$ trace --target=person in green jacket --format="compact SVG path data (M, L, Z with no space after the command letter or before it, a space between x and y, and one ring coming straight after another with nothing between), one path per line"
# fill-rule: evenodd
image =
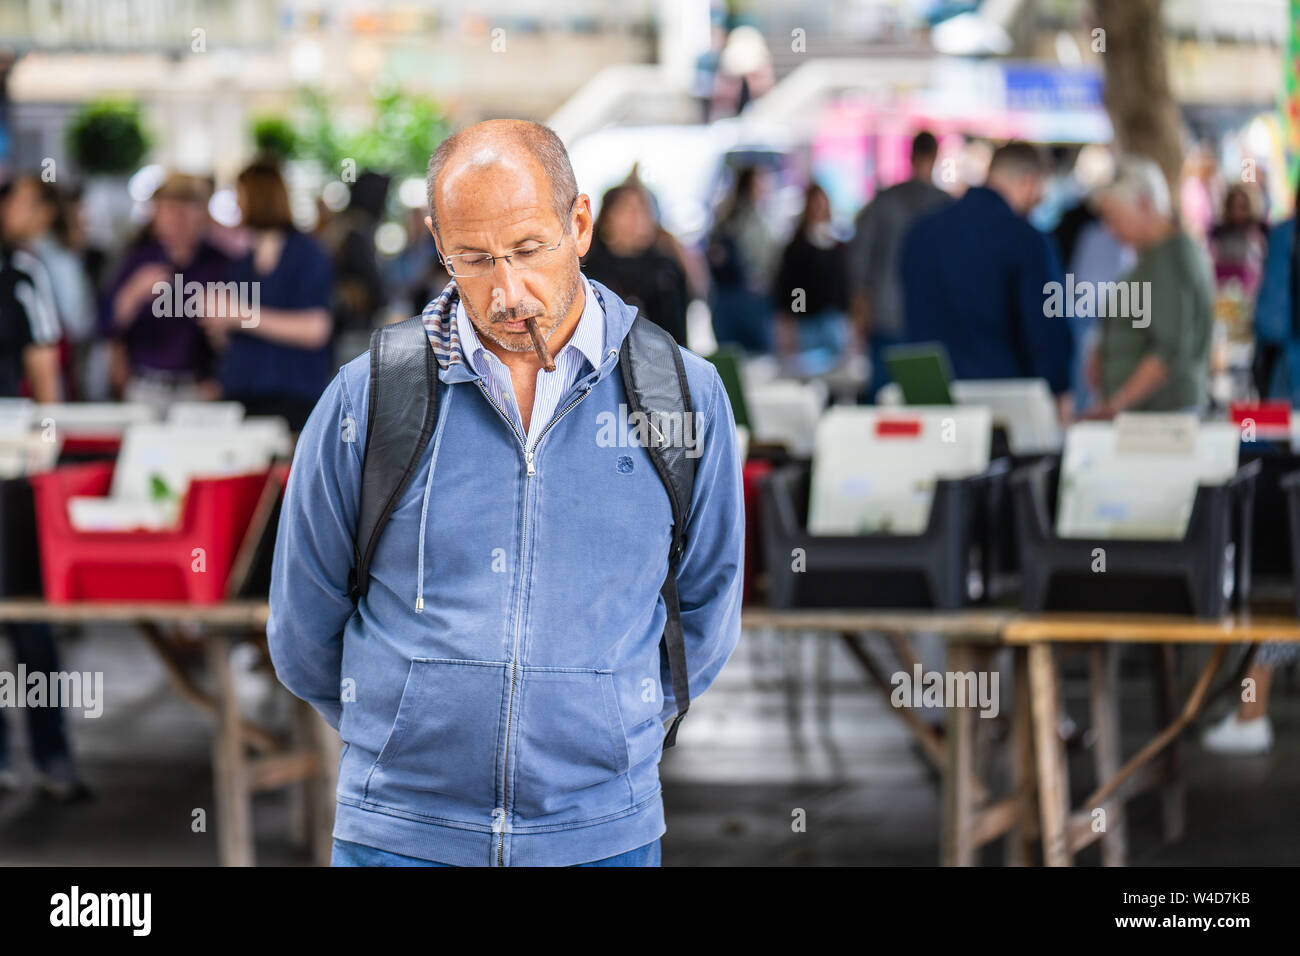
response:
M1103 221L1118 240L1136 249L1139 257L1133 269L1117 282L1095 290L1101 336L1089 364L1089 379L1103 399L1083 417L1107 418L1124 411L1204 411L1208 397L1208 362L1213 320L1213 283L1208 260L1197 244L1180 228L1172 213L1167 181L1155 161L1131 156L1120 161L1114 182L1100 190L1096 199Z

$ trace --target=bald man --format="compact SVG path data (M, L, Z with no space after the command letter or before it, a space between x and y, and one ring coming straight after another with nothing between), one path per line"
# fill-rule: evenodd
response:
M637 312L578 267L593 238L590 200L579 192L565 149L553 131L533 123L502 120L473 125L446 140L432 156L428 170L429 228L452 280L421 316L437 366L438 416L429 442L374 551L367 590L354 606L349 589L371 387L369 353L345 365L321 398L299 438L275 549L268 641L279 679L338 730L342 739L333 865L656 866L665 827L658 768L667 723L678 710L659 650L669 612L660 589L668 572L674 510L655 462L630 427L619 353ZM744 529L740 468L731 407L712 365L678 348L694 412L695 476L676 579L691 698L710 687L738 641Z

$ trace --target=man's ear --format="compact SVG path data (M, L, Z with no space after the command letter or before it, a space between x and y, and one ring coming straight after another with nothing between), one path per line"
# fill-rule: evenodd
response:
M592 216L589 196L581 193L575 206L576 248L579 258L587 254L592 243L594 221Z

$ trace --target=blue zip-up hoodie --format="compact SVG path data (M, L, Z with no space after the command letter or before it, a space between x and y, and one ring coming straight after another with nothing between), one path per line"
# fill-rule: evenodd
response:
M374 552L369 590L355 608L347 595L368 411L369 353L341 367L299 435L274 552L268 643L278 677L291 692L311 704L342 736L335 838L456 865L570 865L613 856L653 841L666 832L658 771L666 722L677 710L659 647L667 613L660 592L667 568L672 513L666 491L628 416L617 354L636 311L595 281L606 307L604 357L599 368L579 378L526 460L523 438L489 397L454 337L456 290L453 282L424 311L439 366L439 417L432 437ZM696 419L697 471L678 583L692 698L711 686L739 638L744 534L741 470L730 404L713 365L682 349Z

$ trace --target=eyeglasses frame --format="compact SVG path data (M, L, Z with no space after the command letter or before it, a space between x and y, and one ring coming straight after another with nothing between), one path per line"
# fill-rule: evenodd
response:
M509 253L497 256L493 256L485 253L466 253L449 256L440 256L442 264L450 276L457 278L479 278L492 274L495 270L496 262L500 260L512 260L521 250L517 248ZM492 262L485 272L473 275L465 275L456 273L450 260L472 257L482 257L484 256ZM527 250L529 252L549 252L560 248L569 233L568 224L579 193L573 197L563 218L564 224L561 236L555 243Z

